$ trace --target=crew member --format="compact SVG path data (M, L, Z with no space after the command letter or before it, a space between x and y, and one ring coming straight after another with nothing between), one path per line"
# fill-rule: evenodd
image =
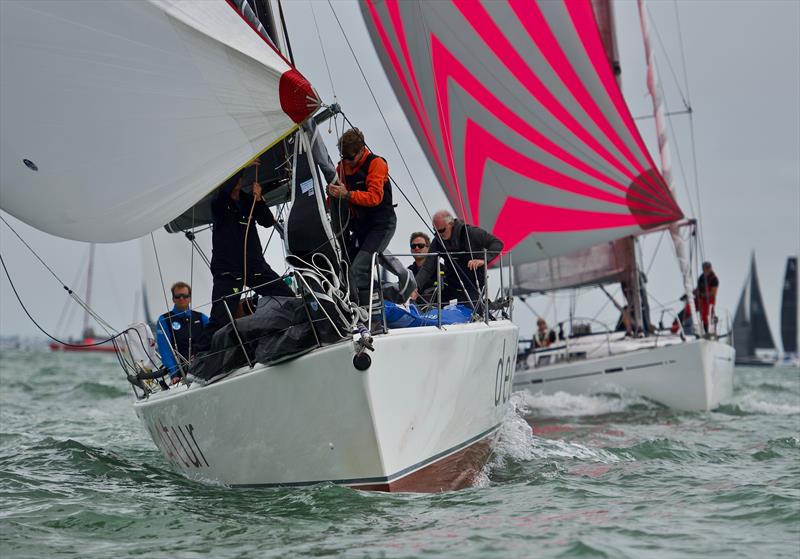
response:
M706 334L709 330L709 317L712 306L715 308L716 304L716 295L718 290L719 282L718 278L712 269L712 265L708 260L702 264L702 273L698 279L697 286L697 304Z
M252 182L252 195L243 190L245 172L230 178L218 191L212 201L213 224L211 269L213 281L211 320L213 329L217 329L230 321L225 306L235 315L239 297L235 295L246 285L262 296L274 296L293 297L294 293L270 267L264 259L262 247L255 224L271 228L275 223L275 218L261 196L261 187L256 178ZM257 176L254 172L258 165L256 161L245 170L248 178Z
M533 339L533 348L536 349L549 347L551 345L556 342L556 333L548 328L546 321L540 317L537 321L537 330L534 334Z
M499 255L503 248L503 242L492 234L479 227L469 225L455 218L446 210L442 210L433 215L433 225L437 234L430 245L430 252L449 253L444 258L446 275L458 301L476 303L480 298L480 292L484 285L484 272L481 268L488 264L484 259L484 250L490 260ZM427 285L435 275L437 261L427 257L416 277L417 285Z
M345 131L339 140L341 160L337 167L337 180L326 187L331 200L331 211L336 228L343 233L343 242L350 269L351 295L357 298L359 305L369 305L372 255L386 249L395 231L396 225L396 216L392 201L392 191L388 175L388 165L383 158L374 154L366 147L363 134L356 128Z
M171 311L160 316L157 323L156 334L157 347L163 364L168 370L173 384L177 382L183 375L173 350L177 351L182 361L189 362L193 354L192 349L197 347L192 341L200 338L209 322L209 318L204 314L191 309L191 288L189 284L179 281L172 285L171 290L174 305Z

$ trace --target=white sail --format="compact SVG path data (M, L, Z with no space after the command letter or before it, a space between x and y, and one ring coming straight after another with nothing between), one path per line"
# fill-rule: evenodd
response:
M294 129L318 107L319 102L309 83L226 1L194 2L176 0L54 1L2 1L0 9L0 207L34 227L61 237L85 241L114 242L139 237L162 226L198 201L248 161Z

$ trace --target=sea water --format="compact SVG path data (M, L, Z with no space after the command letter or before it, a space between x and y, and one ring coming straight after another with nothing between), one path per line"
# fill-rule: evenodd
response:
M632 394L589 396L515 394L494 455L473 489L437 494L390 494L363 492L327 484L306 488L234 490L191 482L170 470L131 410L131 393L113 356L8 352L0 353L0 557L158 557L181 558L206 557L487 557L760 557L800 557L800 369L736 369L734 397L712 413L673 412ZM531 424L520 418L519 408L533 415Z

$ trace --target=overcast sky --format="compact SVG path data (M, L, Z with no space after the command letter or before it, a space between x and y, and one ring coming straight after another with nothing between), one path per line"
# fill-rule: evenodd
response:
M800 253L800 1L687 1L678 3L688 79L688 94L693 108L700 202L698 213L688 117L673 117L672 156L680 203L686 214L702 218L705 257L712 261L721 281L718 304L733 313L748 270L750 250L756 253L762 291L776 342L780 347L778 323L781 285L787 256ZM420 205L407 174L326 2L285 1L286 17L297 65L328 103L335 97L377 152L387 158L391 172L416 205ZM431 210L449 207L380 66L356 4L349 2L333 3L396 139ZM65 291L4 226L0 223L0 249L25 305L45 329L62 336L79 335L81 313L67 304ZM138 240L97 246L92 306L117 329L142 316L134 304L142 276ZM634 117L652 112L644 78L645 62L635 1L616 2L617 29L625 95ZM649 2L657 60L669 110L682 110L681 96L687 93L673 1ZM79 289L84 283L87 244L62 240L34 230L2 214L68 285ZM642 239L645 267L651 264L649 289L660 302L675 300L681 293L680 278L669 238L664 239L656 254L660 233ZM0 334L36 335L37 331L21 310L4 276L0 282ZM406 202L400 201L398 230L389 250L408 252L407 235L422 226ZM578 315L593 316L605 301L601 295L580 295ZM651 152L657 155L652 120L637 121ZM268 262L281 270L279 246L268 250ZM541 298L530 301L541 313L547 309L547 301ZM517 316L528 330L531 316L521 309ZM325 48L333 81L333 89L321 51ZM321 31L322 48L314 29L315 14ZM332 149L336 134L324 131ZM601 317L611 321L614 314L608 307Z

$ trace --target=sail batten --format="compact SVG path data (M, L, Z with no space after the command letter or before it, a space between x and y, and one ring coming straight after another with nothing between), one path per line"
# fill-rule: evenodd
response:
M514 249L517 263L557 256L674 222L683 216L647 151L612 75L588 1L511 2L364 0L361 10L389 80L450 202L462 218L494 232L504 240L507 250Z
M232 3L141 0L107 2L11 1L0 2L0 145L0 207L34 227L61 237L86 241L111 242L137 238L161 227L190 207L254 157L291 132L320 105L309 83L243 18Z

